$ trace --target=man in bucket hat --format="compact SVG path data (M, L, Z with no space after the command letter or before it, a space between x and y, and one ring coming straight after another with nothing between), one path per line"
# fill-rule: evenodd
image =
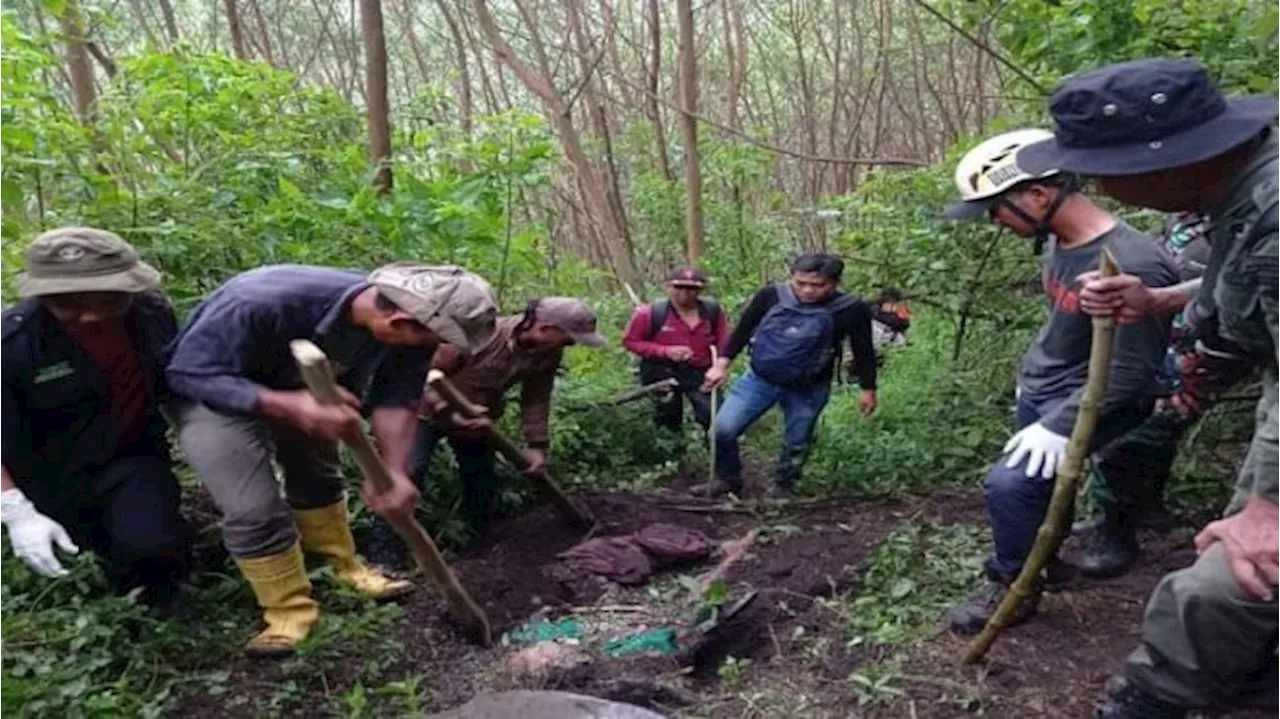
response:
M177 331L174 310L158 289L160 275L117 235L93 228L71 227L43 233L26 251L26 270L17 281L23 301L3 312L3 491L0 495L0 519L6 525L15 554L38 574L53 577L66 575L53 547L72 554L87 546L103 561L107 578L118 592L143 587L142 599L162 604L172 601L185 568L190 533L179 512L179 488L171 469L165 422L158 411L166 396L161 355Z
M1035 128L1000 134L981 143L960 159L954 176L962 201L948 208L947 215L956 219L984 215L1017 235L1044 243L1042 282L1049 310L1043 325L1024 354L1018 370L1014 432L983 479L994 548L984 564L985 586L950 610L951 628L958 633L977 633L987 623L1026 561L1049 506L1057 467L1062 463L1080 407L1089 363L1091 319L1080 310L1078 274L1098 266L1103 250L1111 251L1119 263L1153 286L1171 285L1179 279L1173 260L1144 234L1118 219L1077 190L1076 176L1052 167L1030 170L1017 161L1020 149L1053 135ZM1152 408L1169 334L1169 316L1152 316L1122 326L1117 330L1110 382L1102 402L1090 450L1096 450L1139 425ZM1042 588L1060 587L1074 572L1056 557L1030 597L1019 603L1009 623L1021 623L1036 612Z
M1194 412L1201 395L1222 389L1223 362L1242 357L1264 368L1264 380L1253 439L1224 519L1208 524L1195 539L1198 557L1192 566L1169 574L1157 585L1146 607L1140 643L1097 715L1111 719L1183 717L1191 710L1249 702L1276 706L1278 541L1277 532L1277 172L1276 99L1268 96L1225 98L1202 67L1193 60L1149 59L1107 66L1069 79L1054 93L1050 108L1058 127L1054 138L1022 150L1018 159L1031 167L1059 167L1096 178L1103 191L1124 203L1168 211L1199 211L1211 216L1210 257L1203 280L1163 289L1151 289L1129 274L1104 279L1092 273L1083 276L1082 307L1091 314L1130 317L1180 310L1190 301L1198 338L1194 359L1180 364L1184 385L1165 411Z
M246 653L259 656L287 655L307 635L319 615L303 563L303 551L326 557L339 579L374 599L398 596L413 589L408 582L393 580L365 565L356 554L342 485L337 442L360 430L361 412L367 409L373 435L393 479L394 489L381 495L366 484L363 501L381 516L412 514L419 493L408 475L419 401L431 352L442 341L466 349L483 343L491 331L496 310L491 288L480 278L457 267L396 264L375 270L371 275L307 266L270 266L249 271L229 280L197 307L174 344L166 375L173 390L184 399L178 410L179 437L185 455L223 514L224 543L258 598L267 627L247 644ZM307 393L289 349L289 342L300 337L314 341L332 361L346 401L338 406L320 405ZM272 464L273 458L285 473L283 497Z
M577 298L553 297L531 301L522 312L497 319L490 339L465 356L455 351L453 345L443 347L432 359L433 368L441 370L469 400L488 409L482 418L466 418L448 409L448 404L431 389L426 390L420 410L421 419L412 465L414 478L422 485L426 480L434 450L442 438L448 440L454 453L462 483L462 514L477 533L484 532L494 509L497 487L493 452L486 437L503 412L505 391L517 384L521 385L520 404L528 474L545 471L550 443L549 429L552 391L565 348L575 345L596 349L605 345L605 340L596 330L596 315L590 307Z

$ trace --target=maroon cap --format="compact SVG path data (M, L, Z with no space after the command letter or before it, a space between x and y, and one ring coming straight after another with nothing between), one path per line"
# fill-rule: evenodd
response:
M674 286L679 287L705 288L708 283L707 275L700 270L692 267L685 267L674 268L668 275L668 282Z

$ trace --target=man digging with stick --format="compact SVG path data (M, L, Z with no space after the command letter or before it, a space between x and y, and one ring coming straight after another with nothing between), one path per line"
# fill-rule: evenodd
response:
M980 631L999 605L1027 559L1050 502L1056 470L1064 458L1086 380L1092 331L1091 319L1080 311L1078 274L1098 266L1103 251L1108 248L1121 266L1153 287L1174 284L1179 276L1171 258L1141 233L1110 215L1076 190L1076 176L1050 168L1031 173L1017 163L1016 154L1023 146L1052 136L1046 130L1026 129L999 135L981 143L962 158L954 175L963 200L947 209L947 215L958 220L986 215L1018 236L1045 242L1042 277L1050 314L1022 360L1018 376L1015 433L1005 446L1003 455L988 471L984 483L995 548L984 564L988 582L979 592L950 610L951 628L966 635ZM1160 372L1169 330L1169 316L1143 318L1117 330L1110 386L1089 447L1092 452L1138 425L1147 415L1154 402L1153 383ZM1045 578L1017 608L1007 625L1019 624L1034 614L1042 588L1063 585L1073 571L1064 563L1056 560L1049 565Z
M1252 441L1224 519L1209 523L1194 540L1199 556L1192 566L1164 576L1146 604L1141 640L1096 716L1102 719L1179 719L1192 710L1246 704L1277 707L1277 584L1280 579L1277 498L1277 405L1278 223L1276 99L1266 95L1224 98L1204 69L1192 59L1147 59L1108 66L1072 77L1056 90L1049 105L1057 127L1054 137L1027 148L1017 158L1029 169L1056 167L1096 178L1105 193L1124 203L1168 212L1195 211L1209 214L1211 254L1203 280L1162 288L1130 272L1106 279L1087 272L1082 278L1081 305L1085 312L1126 321L1181 310L1193 297L1198 339L1194 358L1181 366L1184 377L1222 372L1223 355L1241 355L1265 370ZM1196 400L1184 384L1168 411L1194 407Z
M394 264L368 275L325 268L287 265L264 267L233 277L198 306L174 344L166 375L173 390L186 400L178 409L177 423L183 452L223 514L223 542L255 593L267 627L244 647L251 656L289 655L319 618L303 562L303 551L325 556L340 580L372 598L390 598L413 590L410 582L394 580L366 566L356 554L340 472L337 440L350 440L361 431L361 410L368 407L372 431L392 480L392 490L380 493L366 483L364 503L380 516L411 516L419 494L408 474L418 406L432 349L441 342L468 349L483 342L492 330L496 308L491 289L482 279L455 267ZM296 339L312 340L330 359L345 402L337 405L320 404L305 388L289 344ZM283 496L271 461L278 461L285 474Z

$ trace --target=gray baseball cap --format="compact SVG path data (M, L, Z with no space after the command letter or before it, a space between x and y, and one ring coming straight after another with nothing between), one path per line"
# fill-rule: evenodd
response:
M598 348L606 345L606 340L596 329L597 318L595 312L581 300L564 297L541 298L536 305L534 321L550 324L563 330L578 344L590 348Z
M385 297L410 314L419 322L463 353L468 354L486 343L492 334L498 307L492 288L484 279L459 267L450 265L439 266L402 262L384 266L372 272L368 279Z
M18 276L18 295L25 297L92 292L113 292L138 293L155 289L159 285L160 274L156 269L141 261L135 249L114 233L90 227L66 227L48 231L37 237L25 251L26 271Z

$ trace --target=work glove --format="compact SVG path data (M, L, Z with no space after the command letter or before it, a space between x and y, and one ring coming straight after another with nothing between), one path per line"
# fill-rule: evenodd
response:
M64 551L70 554L77 554L79 549L71 540L64 527L38 511L20 489L15 488L0 492L0 519L8 528L10 541L15 553L30 569L45 577L58 577L68 574L67 570L61 565L54 551L55 543Z
M1034 423L1017 432L1005 445L1004 452L1008 454L1006 468L1014 468L1026 457L1025 475L1031 479L1037 475L1047 480L1053 479L1057 468L1064 458L1068 443L1068 437L1063 436L1049 430L1039 423Z

